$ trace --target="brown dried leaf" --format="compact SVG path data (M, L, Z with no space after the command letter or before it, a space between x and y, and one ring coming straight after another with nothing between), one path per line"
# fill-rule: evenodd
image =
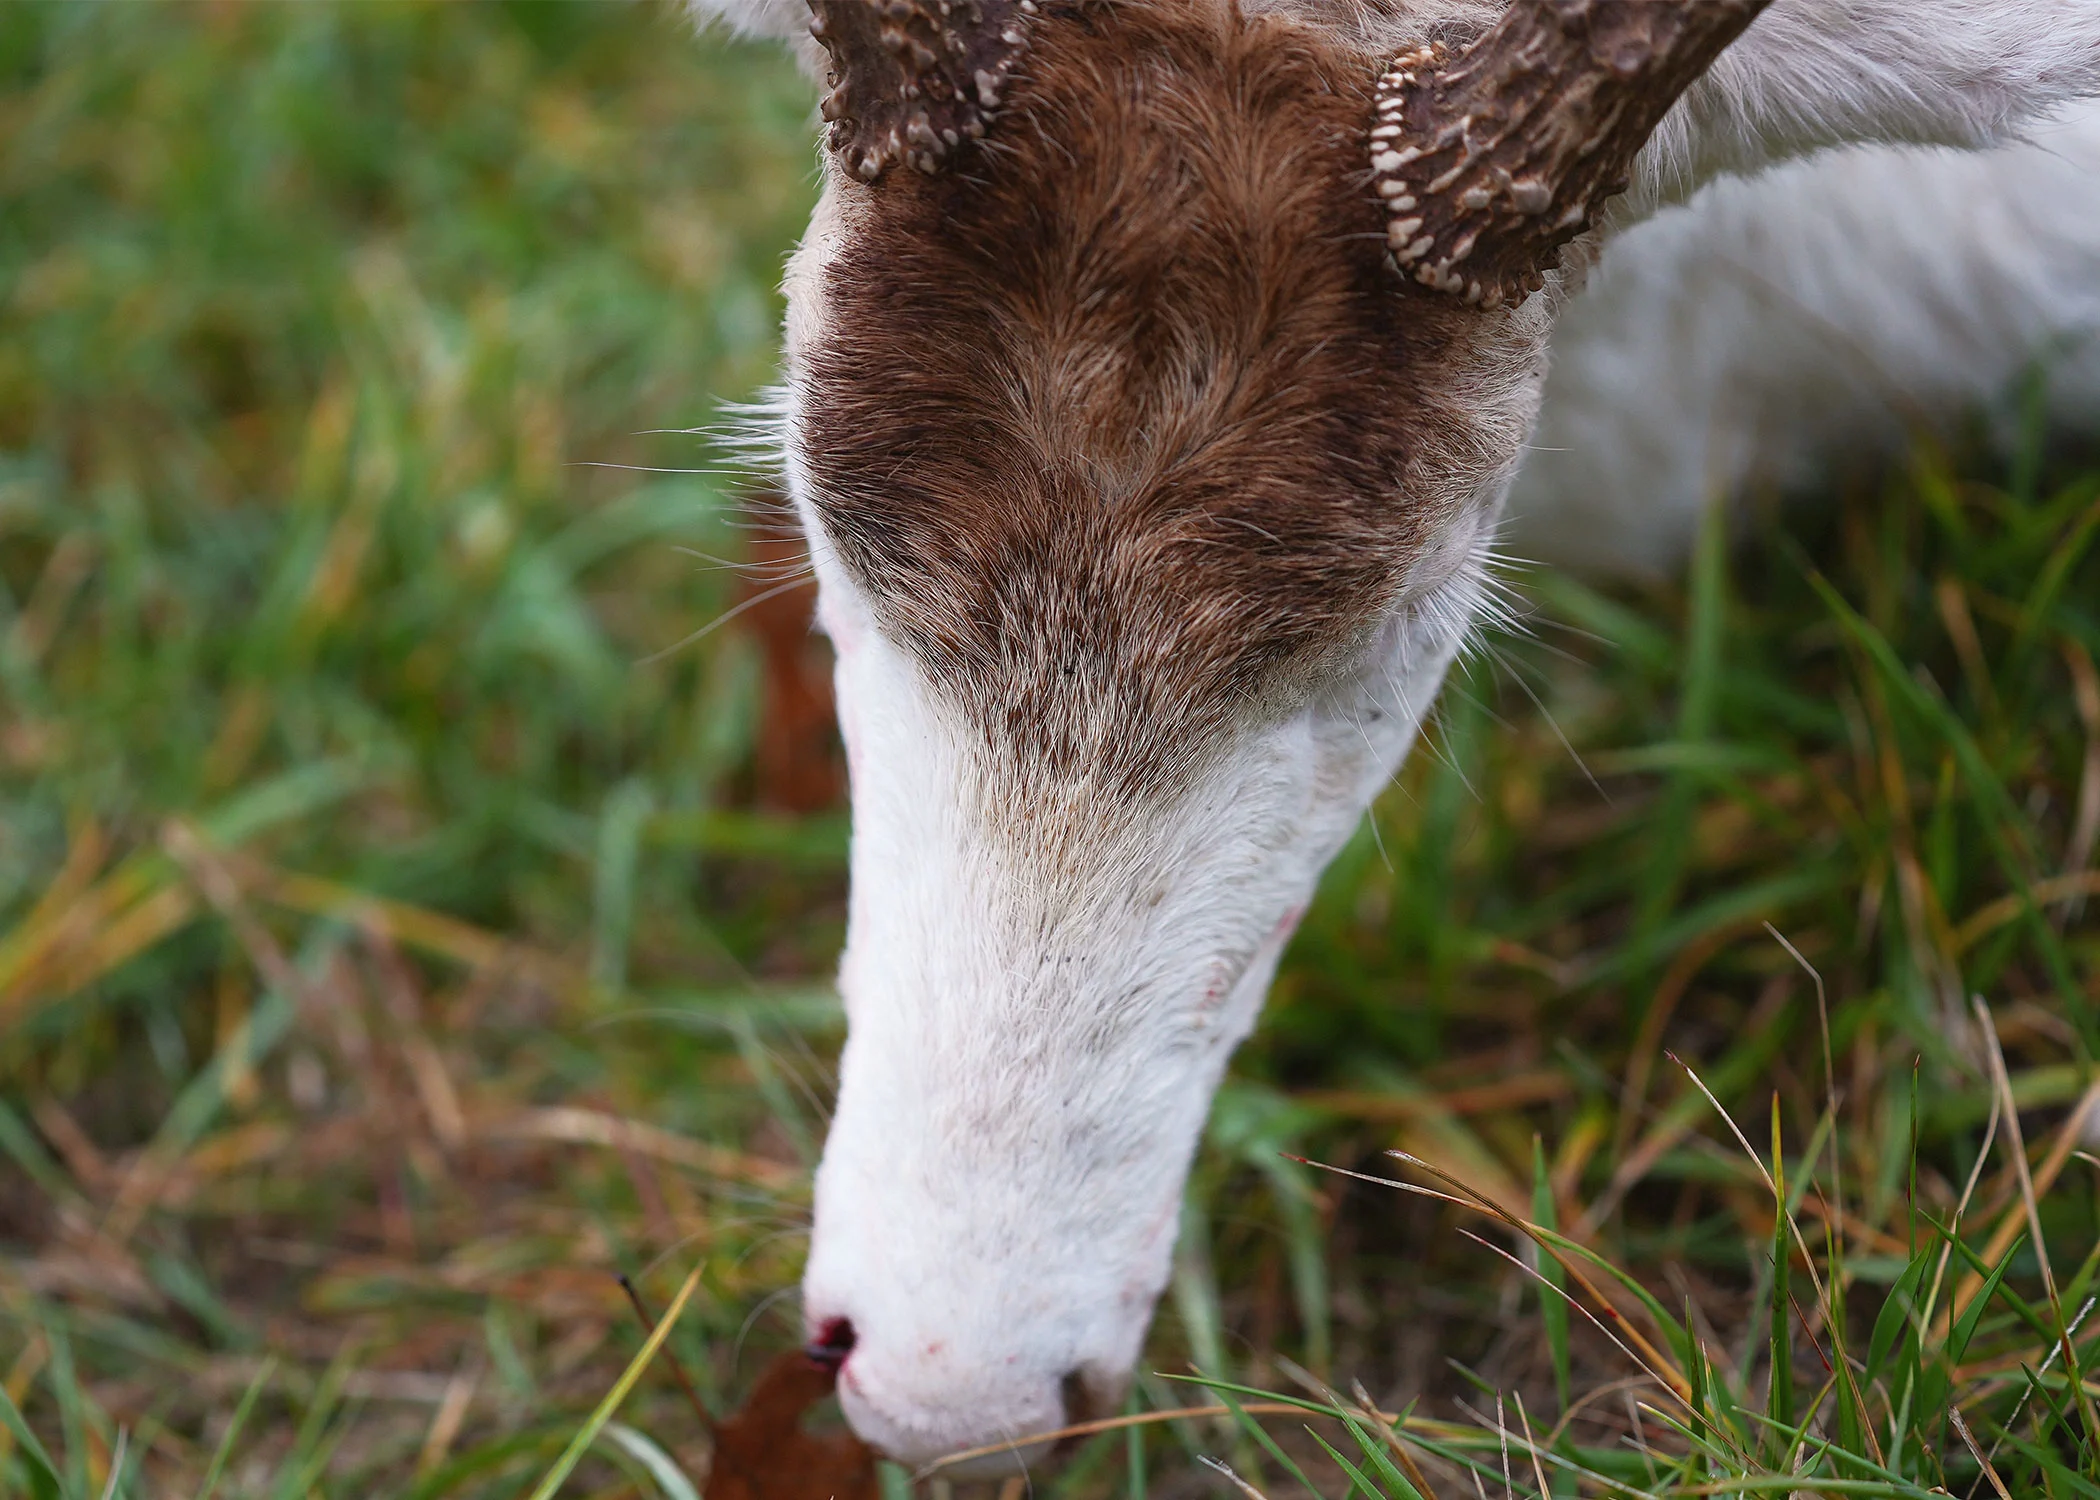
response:
M706 1500L875 1500L878 1490L874 1452L849 1432L815 1434L804 1431L801 1422L808 1410L832 1391L836 1370L798 1351L778 1355L760 1375L742 1409L716 1426L714 1455L705 1491Z

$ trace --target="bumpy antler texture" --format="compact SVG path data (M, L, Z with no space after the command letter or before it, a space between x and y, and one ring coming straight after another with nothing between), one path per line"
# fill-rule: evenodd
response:
M1035 0L810 0L811 30L830 56L832 86L821 107L830 124L829 142L857 177L872 182L901 160L934 173L963 140L981 137L999 105L1006 80L1026 49L1028 23L1038 8Z
M1401 268L1425 284L1491 306L1536 290L1562 244L1584 230L1601 203L1625 188L1632 161L1672 103L1751 22L1770 0L1516 0L1492 29L1454 62L1440 45L1418 49L1397 57L1379 83L1370 154L1376 189L1387 202L1389 243Z

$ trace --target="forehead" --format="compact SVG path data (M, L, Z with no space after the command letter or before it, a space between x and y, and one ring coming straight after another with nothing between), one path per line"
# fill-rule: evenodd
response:
M1037 21L1028 61L989 140L937 177L900 169L874 185L836 181L848 229L822 273L819 332L799 350L800 438L813 507L881 624L984 736L1016 756L1059 773L1143 784L1186 762L1234 715L1282 704L1378 615L1437 519L1419 476L1465 426L1453 375L1483 314L1407 286L1385 263L1382 214L1367 185L1365 139L1375 61L1287 22L1193 1L1053 11Z

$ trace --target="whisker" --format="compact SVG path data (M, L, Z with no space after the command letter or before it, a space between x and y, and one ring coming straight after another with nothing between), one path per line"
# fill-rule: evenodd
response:
M741 602L676 643L639 659L636 666L651 665L699 641L753 608L773 598L802 586L803 580L798 577L787 582L775 585Z
M1493 651L1494 659L1507 670L1509 675L1533 705L1561 745L1581 771L1585 778L1608 805L1614 800L1598 779L1562 728L1551 710L1523 674L1498 651Z
M730 1364L734 1370L740 1362L742 1349L746 1340L759 1318L769 1311L782 1300L799 1297L799 1286L792 1284L781 1288L761 1299L743 1321L733 1342ZM797 1333L798 1339L801 1333L798 1327Z
M602 460L571 460L564 466L574 468L594 468L646 474L711 477L738 477L743 471L735 469L670 467L629 464Z

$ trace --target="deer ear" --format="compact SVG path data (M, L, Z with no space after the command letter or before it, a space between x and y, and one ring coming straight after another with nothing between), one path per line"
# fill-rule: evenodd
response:
M1389 244L1400 268L1424 284L1490 307L1537 290L1563 244L1584 230L1603 203L1626 188L1633 160L1673 102L1754 19L1770 0L1515 0L1494 26L1453 61L1440 45L1417 49L1397 57L1379 81L1369 144L1374 187L1386 204Z
M982 137L999 107L1008 78L1026 51L1029 27L1038 9L1036 0L810 0L811 31L829 55L831 89L821 104L831 146L854 177L873 182L902 160L929 174L938 170L964 141Z

